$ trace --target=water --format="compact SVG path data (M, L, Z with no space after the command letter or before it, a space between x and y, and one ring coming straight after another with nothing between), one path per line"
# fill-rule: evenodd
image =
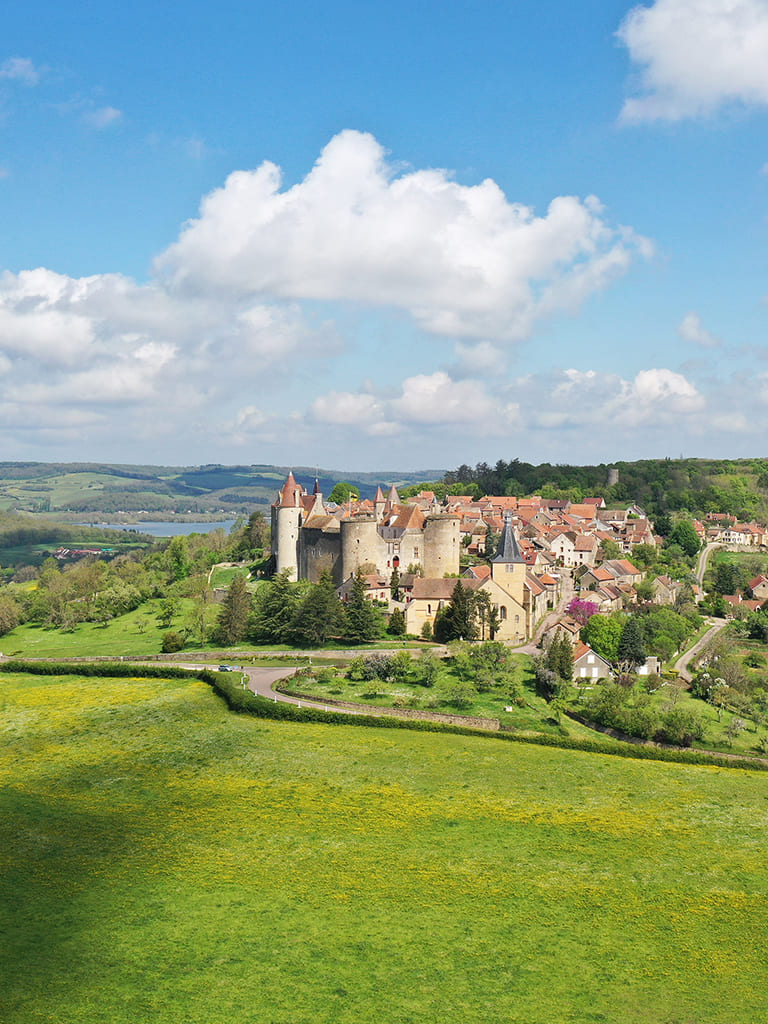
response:
M79 525L88 525L123 531L134 531L151 535L160 538L164 538L195 533L208 533L221 527L228 535L236 520L234 518L222 521L206 522L154 522L144 521L134 524L112 524L91 522Z

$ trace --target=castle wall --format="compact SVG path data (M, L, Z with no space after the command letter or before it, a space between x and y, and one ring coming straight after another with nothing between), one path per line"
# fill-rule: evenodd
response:
M341 541L340 533L305 527L301 531L299 550L299 577L316 584L324 570L330 571L337 586L342 583L345 577L342 572Z

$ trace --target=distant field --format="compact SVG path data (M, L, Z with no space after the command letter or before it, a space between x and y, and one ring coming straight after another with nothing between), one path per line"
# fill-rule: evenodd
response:
M198 467L124 466L102 464L0 463L0 510L21 510L47 515L53 513L75 515L92 514L108 518L126 514L140 517L141 512L167 518L179 514L245 513L270 505L288 473L288 468L258 465L229 467L216 465ZM321 488L327 496L338 480L345 479L357 486L363 496L373 497L377 484L409 484L440 475L439 471L430 471L429 477L419 473L367 473L346 475L331 471L319 471ZM315 477L315 470L294 467L296 479L311 490Z
M741 771L648 763L470 738L334 726L272 723L229 714L203 683L179 681L51 679L4 676L0 678L3 742L0 746L0 914L0 1019L9 1024L54 1020L77 1024L273 1022L277 1024L488 1023L730 1024L765 1020L768 1013L768 967L763 944L768 896L768 811L764 776Z

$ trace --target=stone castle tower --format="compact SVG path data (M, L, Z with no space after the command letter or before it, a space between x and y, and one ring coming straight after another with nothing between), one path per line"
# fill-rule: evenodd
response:
M403 571L411 564L420 564L426 577L439 578L460 572L460 521L457 515L435 513L427 515L416 505L402 504L393 484L386 498L379 487L373 501L329 511L325 508L317 480L313 495L308 495L290 472L272 508L272 543L276 571L290 570L293 579L308 579L315 583L323 569L329 569L338 585L363 566L373 567L380 575L388 577L395 567Z

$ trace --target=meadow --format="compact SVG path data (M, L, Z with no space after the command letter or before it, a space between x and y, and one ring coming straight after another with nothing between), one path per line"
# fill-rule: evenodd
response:
M712 1024L763 1020L768 1012L768 965L763 951L768 887L766 778L758 773L633 760L461 736L260 720L231 714L205 683L197 681L0 675L0 816L4 841L0 848L0 1019L9 1024L43 1021L98 1022L349 1024L372 1022L610 1022L614 1024Z

